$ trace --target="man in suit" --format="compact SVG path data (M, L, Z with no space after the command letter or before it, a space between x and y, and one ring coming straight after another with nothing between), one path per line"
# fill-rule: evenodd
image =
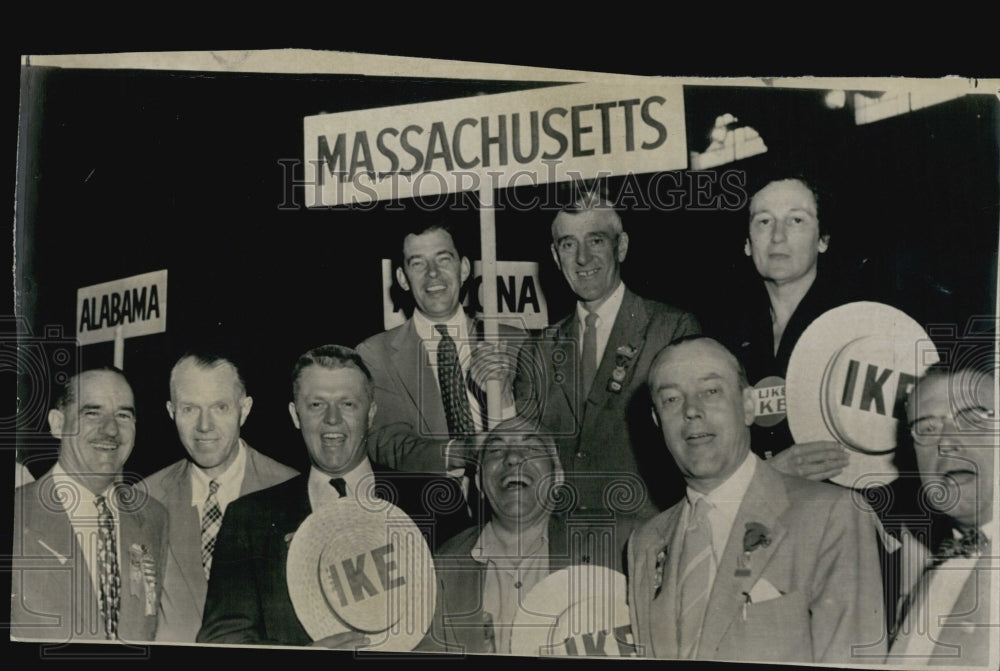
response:
M515 390L518 414L537 418L554 432L568 483L582 509L623 509L650 517L679 496L680 479L667 477L670 467L656 463L656 455L637 455L642 429L649 424L636 409L646 407L644 382L649 365L657 351L676 337L701 332L697 320L689 313L640 297L628 290L621 279L621 266L628 252L629 238L615 209L599 196L591 194L578 199L555 217L551 229L553 258L577 298L577 309L545 333L531 353L533 363L520 365ZM652 491L642 477L643 472L658 472L659 491ZM533 371L533 377L520 374L524 370Z
M150 494L167 508L170 521L169 549L156 641L194 642L201 623L216 536L229 503L239 497L283 482L297 475L296 471L266 456L249 446L239 434L251 410L253 399L247 395L244 381L236 366L216 352L192 352L182 356L172 368L170 378L170 399L166 404L168 414L177 426L178 434L188 456L149 476L144 482Z
M927 369L910 394L906 409L919 474L924 489L925 507L936 515L923 526L911 525L901 533L902 545L885 579L898 581L897 622L887 661L907 665L931 665L988 666L991 654L995 669L998 646L996 616L990 612L996 601L996 541L999 524L994 514L995 498L994 474L996 442L995 366L991 342L989 352L977 362L988 361L990 365L976 368L976 357L955 358L956 364L936 364Z
M154 640L167 544L167 513L160 504L140 491L121 482L123 467L133 449L136 431L136 413L132 389L121 371L110 367L83 371L66 382L48 415L51 432L60 442L58 461L46 475L16 490L14 512L11 633L14 638L65 642L92 639L118 640L131 642Z
M666 347L653 361L648 380L654 405L653 416L688 485L685 499L648 522L628 541L629 611L637 644L648 657L836 664L881 662L885 654L882 607L882 588L876 544L876 520L870 508L847 489L777 472L751 452L749 424L754 420L754 397L742 368L733 355L716 340L697 336Z
M320 506L346 496L362 499L373 496L389 500L411 517L424 534L431 548L470 523L459 486L448 477L396 472L370 461L364 444L376 412L371 375L360 356L352 349L328 344L301 355L293 370L293 399L288 408L294 424L300 431L311 461L310 471L276 486L239 498L230 505L217 540L202 625L197 642L348 647L365 644L365 637L354 631L313 642L296 616L285 580L289 542L304 520Z
M568 516L560 504L565 502L557 491L564 478L556 447L549 432L536 424L527 424L520 418L511 418L492 428L480 445L476 478L488 504L489 520L484 525L470 527L444 544L435 555L435 568L439 577L438 618L419 649L466 653L510 653L514 618L531 589L552 572L574 565L597 564L621 571L624 546L634 519L617 519L609 514L583 517Z
M411 293L415 304L412 316L402 325L370 337L356 347L375 380L375 401L378 406L368 450L373 460L399 470L462 475L469 461L463 457L463 444L472 445L471 436L515 412L512 385L517 358L517 341L525 333L505 325L500 325L501 342L491 345L483 341L483 322L467 316L460 303L461 290L472 269L468 258L459 250L449 224L438 222L416 226L403 240L401 266L396 269L396 280L402 288ZM499 380L501 417L487 418L486 390L490 379ZM445 403L446 396L454 399L450 405Z

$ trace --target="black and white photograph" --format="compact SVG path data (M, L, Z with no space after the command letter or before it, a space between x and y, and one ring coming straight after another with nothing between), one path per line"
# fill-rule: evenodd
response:
M3 434L12 469L10 648L37 659L172 660L175 656L302 655L305 648L334 650L337 662L476 660L482 656L566 662L575 657L902 668L995 668L1000 661L998 578L997 264L1000 245L1000 80L965 77L685 77L329 51L277 50L21 55L13 246L14 308L3 343L6 370L17 374L17 408Z

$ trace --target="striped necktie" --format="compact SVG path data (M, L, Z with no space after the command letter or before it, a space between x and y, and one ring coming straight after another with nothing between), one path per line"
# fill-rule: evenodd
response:
M679 564L681 571L678 576L679 594L678 623L678 649L682 659L694 659L703 624L712 579L714 556L712 545L711 529L708 518L708 510L713 505L702 496L696 502L685 533Z

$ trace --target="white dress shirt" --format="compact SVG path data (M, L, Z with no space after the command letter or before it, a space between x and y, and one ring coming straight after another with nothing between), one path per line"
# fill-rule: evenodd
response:
M362 480L373 477L373 470L370 462L366 457L348 473L337 476L332 476L312 466L310 470L308 482L308 494L311 507L314 512L322 505L339 500L341 496L329 481L334 477L342 477L345 481L346 498L355 498L361 493L370 492L371 484Z
M596 330L596 354L595 371L600 365L614 324L623 301L626 286L620 280L618 286L595 311L597 315ZM577 314L580 326L578 335L578 349L582 356L583 349L583 336L585 320L589 312L582 303L577 302Z
M192 494L192 505L197 507L200 521L204 515L204 506L210 490L210 483L212 479L216 480L219 485L216 496L221 511L224 515L227 507L231 502L239 497L244 477L247 458L246 448L241 438L237 450L237 456L224 472L214 478L209 477L205 471L196 464L192 464L190 471Z
M679 529L686 529L695 504L699 498L704 498L712 504L707 513L711 529L714 561L710 570L710 582L714 583L716 569L720 562L738 512L756 469L758 457L749 451L741 464L727 480L707 494L703 494L688 487L686 491L686 503Z

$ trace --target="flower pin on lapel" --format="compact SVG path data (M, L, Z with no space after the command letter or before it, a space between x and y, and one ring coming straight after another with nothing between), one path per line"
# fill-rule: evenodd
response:
M766 526L758 522L749 522L745 524L746 529L743 539L743 552L740 557L735 575L739 577L750 576L751 553L761 546L766 547L771 544L770 532Z
M664 568L666 563L667 553L667 546L665 546L656 554L656 562L654 572L653 584L654 590L654 599L658 596L662 585Z

